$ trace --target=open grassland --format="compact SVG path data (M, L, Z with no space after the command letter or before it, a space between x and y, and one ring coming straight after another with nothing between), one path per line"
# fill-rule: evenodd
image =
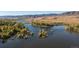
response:
M56 23L68 24L72 25L75 24L73 25L78 24L79 24L79 16L77 15L73 16L75 15L71 16L49 16L45 17L37 18L32 21L32 23L37 24L39 25L44 24L52 25Z

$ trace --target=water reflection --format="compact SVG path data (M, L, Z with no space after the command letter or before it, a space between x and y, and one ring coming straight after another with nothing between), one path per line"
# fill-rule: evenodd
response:
M71 34L71 33L72 32L74 31L70 29L70 30L67 29L70 27L66 28L64 27L66 26L58 26L44 27L33 27L33 26L29 24L25 24L25 26L29 28L31 32L32 31L34 34L34 35L26 39L13 38L14 40L9 39L7 40L2 40L1 43L2 41L2 45L3 47L5 42L6 47L10 47L8 46L13 47L15 47L12 45L16 45L18 47L39 47L41 48L44 47L42 48L47 47L53 47L51 48L56 47L56 48L67 47L74 48L79 47L79 35L78 34L74 35ZM71 31L70 33L69 30L70 31Z
M79 28L75 26L71 27L72 26L67 26L66 31L70 31L68 32L79 34Z
M10 40L14 40L16 38L12 39L10 38L8 39L0 39L0 43L4 44L8 42Z

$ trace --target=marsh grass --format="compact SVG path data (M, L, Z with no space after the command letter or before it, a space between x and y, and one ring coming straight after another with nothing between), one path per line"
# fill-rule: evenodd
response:
M44 37L45 39L48 35L48 32L43 29L39 31L38 36L43 39Z
M27 28L25 28L24 24L20 22L18 23L17 21L13 20L0 20L0 38L3 39L7 39L15 35L18 37L19 34L21 36L24 37L28 35L29 37L31 35L29 29Z

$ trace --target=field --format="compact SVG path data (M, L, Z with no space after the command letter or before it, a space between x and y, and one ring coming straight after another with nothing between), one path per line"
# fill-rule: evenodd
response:
M52 24L53 25L55 23L60 23L73 25L74 24L79 24L79 16L78 15L74 15L72 16L50 16L38 18L34 19L32 22L36 24L47 24L51 25Z

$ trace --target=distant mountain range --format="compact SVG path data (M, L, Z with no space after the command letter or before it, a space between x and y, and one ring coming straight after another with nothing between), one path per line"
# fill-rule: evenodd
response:
M33 18L46 16L56 16L69 15L79 15L79 11L68 11L70 12L66 12L59 14L51 14L53 13L49 14L44 14L32 15L19 15L15 16L17 15L13 16L15 15L11 16L13 15L9 16L0 16L0 18L20 18L21 17L28 18L32 17Z
M39 14L37 15L16 15L18 16L15 15L11 16L13 15L9 16L0 16L0 18L22 18L20 17L28 18L32 17L33 18L46 16L55 16L59 14Z
M61 14L63 15L79 15L79 11L68 11L70 12L65 12Z

